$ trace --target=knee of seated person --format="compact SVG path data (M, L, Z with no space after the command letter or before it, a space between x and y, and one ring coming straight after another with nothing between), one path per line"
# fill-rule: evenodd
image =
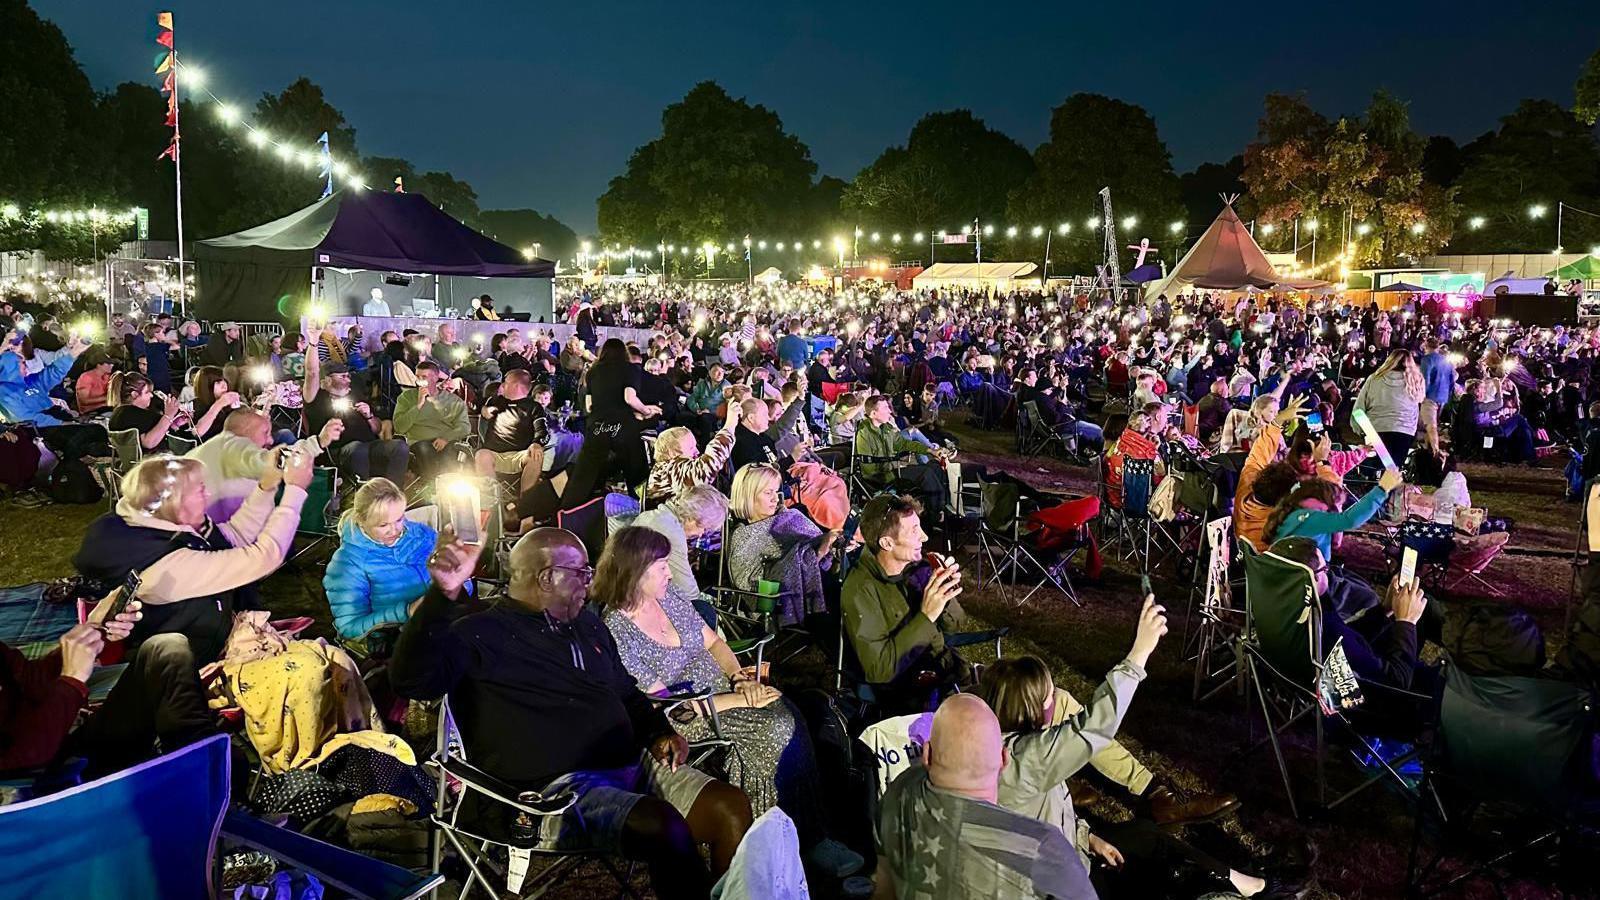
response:
M640 799L629 814L625 824L625 850L630 855L643 858L684 856L696 853L696 842L686 820L669 804L655 797L646 796Z
M698 816L704 815L714 826L729 832L741 834L749 829L754 819L749 798L743 790L724 782L712 781L704 787L695 802L693 811Z
M192 648L188 637L179 633L165 633L152 636L141 644L137 652L139 660L147 664L178 665L187 665L192 669L197 669Z

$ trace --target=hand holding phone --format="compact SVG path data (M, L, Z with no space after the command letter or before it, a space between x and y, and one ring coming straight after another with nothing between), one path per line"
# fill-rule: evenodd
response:
M1397 584L1401 586L1408 586L1416 583L1416 569L1418 561L1418 551L1413 547L1404 547L1402 553L1401 566Z

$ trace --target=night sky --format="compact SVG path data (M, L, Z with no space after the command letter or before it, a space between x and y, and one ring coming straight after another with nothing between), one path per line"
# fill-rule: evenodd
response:
M635 147L658 134L660 110L702 79L716 79L734 95L770 106L811 149L821 173L849 179L928 111L964 107L1032 149L1047 135L1049 110L1073 91L1096 91L1145 106L1154 116L1179 172L1238 153L1252 136L1267 91L1304 91L1323 113L1360 112L1374 88L1386 87L1410 102L1414 128L1466 140L1489 129L1523 97L1546 97L1568 106L1579 68L1600 43L1589 2L1177 3L988 2L852 3L478 2L426 3L409 0L280 0L253 2L175 3L180 49L220 96L246 106L304 74L320 84L355 127L364 154L407 157L422 170L443 169L474 184L483 208L530 207L553 213L581 232L594 228L596 199ZM60 25L97 88L136 79L151 84L153 6L127 0L33 0L40 14Z

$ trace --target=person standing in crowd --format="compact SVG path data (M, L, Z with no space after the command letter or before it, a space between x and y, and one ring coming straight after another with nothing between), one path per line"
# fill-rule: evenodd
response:
M435 362L425 359L416 366L416 385L401 392L395 403L393 422L394 432L407 441L413 466L421 477L430 478L446 470L458 454L469 452L464 443L469 433L468 411L465 401L446 388L447 375Z
M655 893L666 900L705 900L717 875L726 870L752 818L748 798L740 791L685 764L689 745L627 671L611 633L585 605L595 573L577 536L555 528L538 528L523 536L511 550L507 601L452 621L452 605L460 601L482 548L460 543L448 527L428 562L433 582L403 628L389 667L391 682L401 696L425 700L449 697L455 720L474 765L520 790L575 794L575 805L564 814L543 820L540 838L564 849L620 853L645 863ZM509 809L482 804L470 791L463 801L462 819L489 835L508 835L514 825ZM699 854L699 843L710 844L710 871ZM528 741L531 734L560 734L561 740Z
M1456 374L1454 364L1449 360L1450 344L1431 334L1422 341L1423 354L1417 363L1424 379L1425 389L1420 411L1421 420L1427 448L1436 454L1444 452L1439 437L1438 417L1441 410L1455 396Z
M1414 443L1426 387L1423 374L1409 352L1396 349L1364 383L1355 400L1354 410L1365 411L1396 465L1404 465Z
M586 412L584 439L558 502L553 492L536 492L534 496L520 501L517 511L520 517L543 521L554 515L557 502L564 508L574 508L588 500L615 456L620 464L620 472L630 488L645 482L649 472L639 422L661 415L660 408L645 404L638 395L642 371L629 362L626 346L620 339L612 338L605 342L598 357L585 376L584 404Z

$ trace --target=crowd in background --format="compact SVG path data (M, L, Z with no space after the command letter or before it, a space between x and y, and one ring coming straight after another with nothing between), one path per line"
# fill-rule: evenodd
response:
M1128 897L1225 892L1244 897L1296 896L1303 873L1269 859L1220 860L1160 828L1216 818L1239 805L1228 794L1177 795L1115 738L1167 623L1161 604L1143 597L1129 654L1083 702L1058 688L1036 657L1008 658L979 672L947 638L962 627L964 520L951 467L964 465L951 416L976 429L1018 427L1032 417L1092 467L1107 511L1123 506L1123 475L1149 463L1154 481L1203 460L1240 538L1313 571L1326 625L1359 677L1427 694L1440 676L1418 653L1443 628L1441 612L1415 584L1370 582L1339 562L1342 539L1424 484L1443 522L1472 507L1459 461L1525 465L1564 451L1575 492L1600 464L1600 329L1484 320L1435 298L1382 310L1317 297L1293 300L1200 294L1114 301L1069 293L622 285L562 292L559 312L575 333L559 342L539 323L507 323L486 342L461 341L456 325L367 335L359 324L245 338L239 325L117 320L101 343L45 317L8 331L0 355L0 435L32 460L1 457L11 487L106 456L122 460L114 510L91 524L75 563L92 612L38 660L7 649L0 705L0 771L31 769L80 753L107 771L228 726L215 710L241 710L271 786L256 802L307 823L335 813L331 802L309 810L290 773L313 771L356 807L342 811L354 847L380 814L415 824L432 804L414 753L393 738L394 710L447 698L474 764L517 789L575 794L571 814L537 820L470 798L465 811L498 839L613 850L646 863L658 896L706 897L758 820L778 809L795 829L793 870L849 889L875 855L879 887L900 896ZM844 779L820 724L839 701L791 694L731 636L740 595L770 599L769 626L844 639L844 660L875 697L854 728L933 713L920 764L884 785L874 841L821 800ZM335 641L307 641L271 618L257 586L285 562L308 509L333 501L340 513L324 578ZM422 497L444 506L440 477L479 478L490 535L470 543L445 519L408 516ZM1132 823L1104 822L1075 809L1067 782L1089 766L1127 791L1140 813ZM562 515L616 495L629 498L600 538L557 527ZM107 699L90 704L89 677L111 643L134 661ZM1565 678L1589 683L1597 670L1581 641L1556 662ZM733 748L715 768L688 765L690 746L715 738ZM289 733L309 721L318 740L296 747ZM615 326L648 331L635 343L607 334ZM137 603L116 608L133 572ZM319 470L340 473L314 500Z

